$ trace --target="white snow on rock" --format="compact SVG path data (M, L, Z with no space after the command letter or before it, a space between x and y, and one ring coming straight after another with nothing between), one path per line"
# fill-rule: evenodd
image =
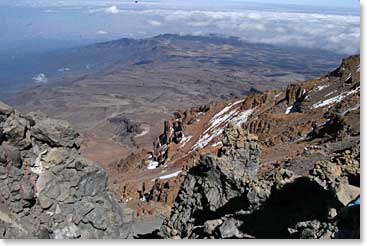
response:
M191 140L192 136L186 136L188 137L184 136L183 137L180 143L182 148L183 147L187 144L185 143L187 143Z
M218 126L222 123L224 122L232 116L237 111L231 111L231 112L227 114L228 111L236 105L243 102L245 100L241 100L234 102L234 103L227 106L220 111L220 112L213 116L211 120L209 121L210 125L206 130L204 133L206 133L212 129Z
M345 80L346 83L349 79L353 78L352 77L352 74L350 72L348 76Z
M337 103L341 101L346 97L353 94L358 93L360 89L360 87L358 87L354 90L348 91L341 93L341 94L331 98L318 102L312 105L313 108L317 108L326 106L332 104Z
M293 105L292 105L288 107L287 106L285 113L285 114L289 114L291 111L293 107Z
M221 135L225 127L231 122L237 125L240 125L246 122L248 118L252 113L254 109L251 109L241 112L239 107L233 107L243 102L245 100L239 100L227 106L211 118L209 122L209 126L200 137L198 141L192 146L192 150L195 150L199 148L203 148L209 144L212 140Z
M321 85L315 88L317 89L315 90L319 91L323 90L323 89L328 87L330 85Z
M196 150L198 148L202 148L208 145L214 138L219 136L223 132L223 128L219 128L212 132L212 134L207 133L202 136L195 145L192 146L192 150Z
M43 163L42 159L45 154L47 154L48 150L46 149L42 151L38 154L38 155L35 161L35 162L34 166L30 168L31 172L35 173L39 175L41 175L44 171Z
M155 169L159 166L159 163L158 162L153 160L149 160L149 162L147 168L148 169L150 170Z
M239 126L247 122L248 119L251 114L253 113L254 109L248 109L250 110L246 110L240 113L234 118L231 121L235 124Z
M223 145L221 141L217 142L211 145L214 147L221 146Z
M179 175L182 171L183 170L178 170L180 171L177 171L173 173L158 177L160 178L158 179L167 179L175 177Z
M360 108L360 104L357 104L351 108L348 109L343 112L342 115L344 115L352 111L354 111Z
M216 118L212 118L212 120L208 123L211 123L209 127L209 128L206 129L204 133L206 133L212 130L213 129L217 128L219 126L223 123L231 119L234 115L238 113L237 110L233 110L226 114L222 115L221 116Z
M328 93L325 95L323 96L326 97L327 97L337 92L337 90L333 90L335 91L332 91Z

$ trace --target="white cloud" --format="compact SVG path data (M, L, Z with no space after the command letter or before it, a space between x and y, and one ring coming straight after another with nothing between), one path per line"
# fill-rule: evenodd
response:
M122 14L118 20L113 18L106 20L111 26L110 30L118 30L123 35L130 35L134 37L148 37L160 33L216 33L239 37L243 40L248 42L290 46L295 46L324 49L345 54L359 53L360 39L360 17L358 12L338 11L325 12L321 9L298 9L276 8L272 9L263 7L252 9L223 7L221 11L217 6L198 9L195 5L186 5L168 4L169 1L139 1L139 5L132 1L110 0L62 0L58 1L38 0L33 1L29 0L29 4L50 6L58 11L77 6L81 12L98 13L112 15ZM318 11L315 14L309 11ZM90 32L96 32L92 28Z
M111 5L113 6L102 8L95 9L91 9L87 12L92 13L94 13L103 12L107 14L118 14L122 12L123 11L116 6L117 5Z
M350 15L338 15L314 13L307 13L249 10L227 11L182 10L151 9L140 11L129 11L138 14L153 16L166 26L173 26L181 32L182 27L191 28L190 32L209 32L220 33L228 35L238 36L245 41L257 43L259 42L268 44L279 45L297 46L311 48L319 48L334 51L334 52L351 54L359 52L360 23L360 16Z
M101 35L105 35L109 33L108 32L104 30L99 30L98 29L97 34Z
M161 22L154 20L148 20L148 23L153 26L160 26L163 24Z
M106 13L113 14L117 14L121 12L121 10L116 7L118 6L114 5L112 6L104 9L105 14Z
M47 83L48 81L48 79L44 73L42 73L38 74L39 75L33 77L32 80L36 82L37 83Z

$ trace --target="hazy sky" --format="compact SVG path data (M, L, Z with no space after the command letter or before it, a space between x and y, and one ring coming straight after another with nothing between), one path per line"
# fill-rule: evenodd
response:
M237 36L248 42L256 42L279 45L288 45L329 50L345 54L351 54L359 52L359 44L360 28L359 1L353 0L206 0L199 1L189 0L142 0L137 3L133 0L0 0L0 52L6 50L21 52L29 50L39 51L66 46L70 46L125 37L143 38L165 33L204 35L210 33Z
M358 8L360 4L358 0L254 0L251 2L264 3L285 4L298 4L302 5L319 6L340 7ZM245 0L237 0L240 1L247 1Z
M213 4L221 5L226 2L241 2L245 3L248 2L261 3L284 4L292 4L301 5L318 6L341 7L346 7L355 8L359 7L359 0L200 0L180 0L146 0L144 0L139 2L158 2L162 3L167 2L184 2L188 3L209 2ZM1 3L6 4L14 5L21 4L26 4L49 5L61 4L78 5L84 5L101 4L113 2L116 3L132 2L133 1L125 0L110 1L108 0L83 0L85 1L77 0L2 0Z

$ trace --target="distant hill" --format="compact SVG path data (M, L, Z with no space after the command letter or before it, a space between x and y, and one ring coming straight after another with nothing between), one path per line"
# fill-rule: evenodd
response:
M33 77L41 73L56 80L62 78L71 74L76 75L85 73L90 74L101 72L110 67L116 64L123 65L127 63L132 59L137 60L136 64L141 65L147 60L146 56L156 55L161 56L159 48L170 48L163 44L168 41L173 42L177 45L181 45L199 42L203 44L218 45L230 45L238 47L242 50L242 54L250 49L266 51L265 61L276 65L276 61L272 61L276 58L275 54L283 53L298 54L297 57L304 57L304 59L318 57L328 57L333 66L337 65L337 61L341 56L330 52L317 50L287 47L282 48L263 44L252 44L244 42L235 37L223 37L218 35L200 36L168 34L164 34L152 38L139 40L126 38L84 46L74 48L62 49L38 55L36 50L33 54L19 54L13 57L3 56L0 60L0 88L4 90L0 94L0 99L5 99L7 89L20 89L34 85ZM229 58L218 61L223 64L236 66L245 65L253 60L244 57L241 61L236 57L229 62ZM330 68L331 63L321 64L316 63L312 66L321 66L315 70L314 75L318 73L327 71L326 67ZM297 72L297 64L290 65L288 61L280 61L282 67L290 66L293 72ZM254 62L253 65L259 65ZM244 59L248 59L245 63ZM199 60L203 62L206 60Z

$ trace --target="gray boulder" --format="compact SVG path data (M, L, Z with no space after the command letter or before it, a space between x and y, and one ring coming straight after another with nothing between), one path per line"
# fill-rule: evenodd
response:
M124 220L124 209L107 190L107 175L104 169L94 162L84 158L79 153L78 134L67 122L50 119L41 114L32 114L24 116L0 102L0 113L4 120L0 127L2 139L0 143L0 191L0 238L52 238L56 239L91 238L127 238L131 237L129 222Z

